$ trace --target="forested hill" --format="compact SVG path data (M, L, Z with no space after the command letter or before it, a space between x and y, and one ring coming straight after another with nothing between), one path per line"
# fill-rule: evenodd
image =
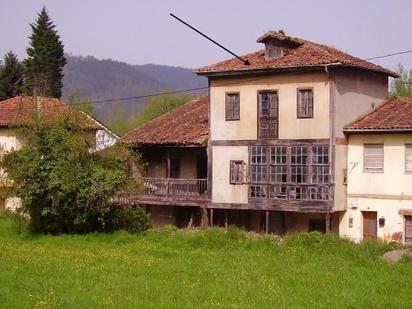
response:
M187 89L207 86L207 81L205 77L200 77L193 73L191 69L160 65L132 65L109 59L103 60L99 60L91 56L83 57L66 55L67 63L64 68L63 91L63 99L66 99L71 93L76 92L82 98L88 97L95 100L100 99L117 98L144 95L164 91ZM145 101L141 100L127 100L122 103L124 113L127 115L130 111L134 111ZM111 108L111 103L105 103L96 105L96 111L100 118L104 120L108 118L108 114ZM197 91L192 94L199 94L206 91Z

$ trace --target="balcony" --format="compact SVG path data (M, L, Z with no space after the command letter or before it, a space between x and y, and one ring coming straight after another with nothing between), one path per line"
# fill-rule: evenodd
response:
M169 205L192 206L201 206L206 204L207 200L207 179L189 179L167 178L138 178L139 193L127 198L129 202L150 205Z

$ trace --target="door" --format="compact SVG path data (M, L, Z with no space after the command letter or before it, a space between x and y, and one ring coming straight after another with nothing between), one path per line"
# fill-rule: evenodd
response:
M363 221L363 239L376 239L377 237L377 212L367 211L363 212L362 211Z
M258 108L259 106L259 138L278 138L278 97L277 92L271 91L265 91L259 93Z
M405 216L405 243L412 243L412 216Z

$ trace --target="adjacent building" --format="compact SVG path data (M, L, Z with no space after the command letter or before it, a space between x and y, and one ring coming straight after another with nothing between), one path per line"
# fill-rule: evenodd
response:
M60 100L54 98L42 97L19 96L6 100L0 102L0 155L5 152L20 149L24 144L27 137L23 128L29 128L31 123L36 119L42 119L45 121L66 115L72 118L81 120L85 131L95 140L95 145L91 151L95 151L103 149L112 145L120 138L95 119L84 113L74 109ZM0 170L0 208L14 208L19 205L19 199L8 195L8 189L12 184L3 171Z

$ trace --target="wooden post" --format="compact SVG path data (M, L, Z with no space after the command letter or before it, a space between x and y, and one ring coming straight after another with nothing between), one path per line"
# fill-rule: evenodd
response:
M204 228L205 228L209 226L209 219L207 211L207 208L205 207L201 207L201 227Z
M171 163L170 154L170 150L171 149L167 148L166 153L166 178L170 178L171 176Z
M228 225L228 210L226 210L225 213L225 229L227 229Z
M210 211L210 226L213 227L213 208L211 208Z
M328 212L325 216L326 226L326 233L330 233L331 231L331 214L329 213Z
M265 226L265 230L266 234L269 234L269 211L265 211L265 218L266 216L265 220L266 218Z

